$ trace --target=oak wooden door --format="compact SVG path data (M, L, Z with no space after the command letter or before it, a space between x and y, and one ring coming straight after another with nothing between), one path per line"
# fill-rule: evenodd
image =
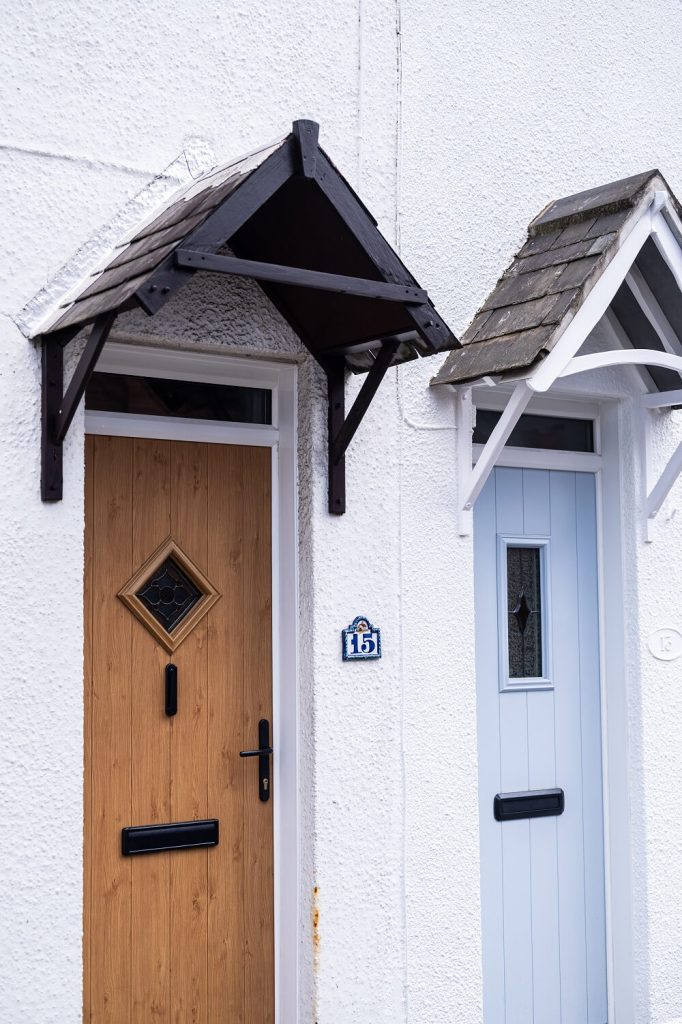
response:
M240 758L239 750L258 747L259 720L272 720L270 453L269 449L90 435L86 453L86 608L84 1020L115 1024L169 1022L176 1024L271 1024L274 1019L273 865L272 799L259 799L259 758ZM162 621L171 639L166 646L118 595L169 538L178 561L168 571L179 572L171 618ZM216 818L220 821L218 846L123 856L122 828ZM177 667L178 705L175 716L165 713L165 668L171 662ZM169 650L191 613L195 621L175 650ZM203 576L190 579L200 596L182 582L190 564Z

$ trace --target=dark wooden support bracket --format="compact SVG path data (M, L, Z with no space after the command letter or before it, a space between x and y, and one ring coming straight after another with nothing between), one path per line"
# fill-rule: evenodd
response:
M116 316L115 311L101 315L95 320L82 355L65 393L63 389L63 372L64 350L58 338L49 336L43 341L42 354L42 427L41 492L42 500L48 502L61 500L63 496L63 442L110 331Z
M340 515L346 512L345 479L345 458L335 461L332 454L334 445L334 440L343 425L345 416L345 363L342 358L329 362L325 367L327 378L328 406L328 505L330 513Z
M347 416L345 414L345 364L343 359L336 359L325 364L328 386L328 455L329 509L330 513L339 515L344 513L346 504L345 487L345 453L388 369L400 342L387 339L382 346Z
M62 500L62 446L55 441L55 426L61 403L63 392L63 367L64 351L62 346L56 338L49 336L42 343L42 413L41 436L41 498L46 502Z

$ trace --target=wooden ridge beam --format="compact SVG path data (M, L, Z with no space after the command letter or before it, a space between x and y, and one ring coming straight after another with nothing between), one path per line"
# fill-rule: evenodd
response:
M319 124L311 120L300 119L293 122L292 132L298 143L300 164L300 172L304 178L314 179L316 175L316 168L318 151L319 129Z

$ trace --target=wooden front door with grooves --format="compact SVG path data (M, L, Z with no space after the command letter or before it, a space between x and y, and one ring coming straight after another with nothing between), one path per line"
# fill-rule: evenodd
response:
M166 1022L177 1024L271 1024L274 1020L273 823L276 778L268 802L259 799L259 757L239 758L240 750L257 748L260 719L272 720L270 449L89 435L86 453L86 607L84 1021L115 1024ZM218 593L172 653L118 595L140 569L169 538ZM122 828L203 820L219 819L219 845L123 856ZM177 714L166 714L164 670L170 662L177 667Z

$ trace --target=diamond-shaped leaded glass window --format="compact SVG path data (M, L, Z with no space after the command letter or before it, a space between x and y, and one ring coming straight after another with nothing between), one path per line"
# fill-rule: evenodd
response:
M150 578L145 582L136 595L166 631L171 632L201 598L201 592L184 572L173 557L168 557Z
M174 651L220 596L207 578L170 537L153 553L119 593L120 598L133 613L168 651Z

